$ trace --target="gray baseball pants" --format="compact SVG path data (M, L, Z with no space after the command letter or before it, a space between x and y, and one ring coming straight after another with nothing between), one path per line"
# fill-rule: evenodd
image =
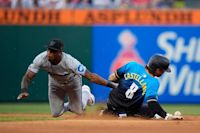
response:
M76 78L66 84L61 84L54 82L51 79L49 83L49 88L48 92L49 102L51 110L52 115L53 117L57 117L61 116L64 112L69 111L73 112L77 114L82 114L84 109L86 108L88 98L88 94L82 93L82 78ZM68 102L66 103L64 103L67 96Z

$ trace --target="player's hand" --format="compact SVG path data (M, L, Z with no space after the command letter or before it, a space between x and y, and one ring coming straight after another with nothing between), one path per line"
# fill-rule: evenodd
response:
M29 93L27 92L22 92L18 95L17 100L18 100L27 98L29 95Z
M167 113L167 117L166 115L165 120L183 120L183 116L179 115L174 115Z
M173 115L172 120L183 120L183 116L177 116Z

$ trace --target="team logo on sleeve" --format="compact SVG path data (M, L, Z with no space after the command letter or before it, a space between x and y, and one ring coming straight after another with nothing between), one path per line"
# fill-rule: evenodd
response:
M79 74L84 75L86 70L86 67L81 64L80 64L77 69L77 70Z

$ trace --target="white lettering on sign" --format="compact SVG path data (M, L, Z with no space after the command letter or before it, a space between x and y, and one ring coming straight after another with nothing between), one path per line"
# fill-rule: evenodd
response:
M186 42L183 37L178 37L177 33L172 31L167 31L169 32L164 32L160 34L157 41L160 48L166 52L166 54L165 55L170 59L175 62L179 62L184 53L186 56L186 61L189 62L200 62L200 56L199 58L200 52L200 38L193 37L189 40L188 44L185 44ZM174 45L175 43L175 47Z
M183 92L183 94L186 95L191 95L200 96L200 71L197 71L195 72L190 69L189 65L184 65L181 69L179 73L177 72L176 67L172 65L171 68L173 72L168 75L168 74L163 75L160 79L160 86L158 94L161 95L166 92L167 85L169 85L169 91L168 93L173 96L179 95L182 90ZM180 89L183 87L183 90Z
M167 31L169 32L164 32L159 35L157 41L158 41L158 45L161 49L165 51L165 56L169 58L174 64L171 65L172 71L170 74L164 74L160 79L160 83L161 83L158 94L161 95L164 93L169 93L169 95L175 96L180 94L181 93L186 96L190 95L199 96L200 96L200 63L200 37L192 37L188 39L178 36L177 32L171 31ZM181 67L179 62L185 62ZM197 66L191 66L190 67L191 63L195 65L199 65L199 67ZM169 90L165 90L168 86ZM191 68L196 68L195 70ZM167 92L164 91L169 91Z

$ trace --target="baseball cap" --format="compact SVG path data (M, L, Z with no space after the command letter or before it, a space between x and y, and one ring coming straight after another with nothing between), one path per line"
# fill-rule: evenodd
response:
M51 40L47 46L47 49L49 49L57 51L63 51L64 47L64 44L60 41L62 40L54 39L52 40Z

